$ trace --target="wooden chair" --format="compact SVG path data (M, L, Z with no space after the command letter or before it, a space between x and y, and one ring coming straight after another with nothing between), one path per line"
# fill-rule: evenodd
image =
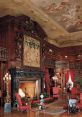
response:
M15 96L18 103L17 107L18 109L18 110L22 111L26 111L30 109L29 106L24 103L26 105L23 105L23 103L19 94L17 93L16 92Z

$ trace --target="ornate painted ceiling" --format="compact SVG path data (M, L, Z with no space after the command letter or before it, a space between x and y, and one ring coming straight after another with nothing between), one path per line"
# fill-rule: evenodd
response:
M43 28L46 33L47 33L48 37L47 41L55 45L60 47L73 46L78 45L82 45L82 0L6 0L0 0L0 17L2 17L6 15L10 15L15 16L21 15L23 14L29 16L34 20L38 22Z
M82 31L82 7L81 3L82 5L82 0L32 0L36 5L37 3L37 7L38 6L47 14L58 23L66 30L69 32L71 32Z

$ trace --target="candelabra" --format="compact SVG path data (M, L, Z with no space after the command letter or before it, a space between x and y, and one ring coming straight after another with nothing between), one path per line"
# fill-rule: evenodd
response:
M11 80L11 75L8 73L7 72L3 78L4 82L6 85L6 97L5 102L7 103L11 102L11 98L9 92L9 83Z

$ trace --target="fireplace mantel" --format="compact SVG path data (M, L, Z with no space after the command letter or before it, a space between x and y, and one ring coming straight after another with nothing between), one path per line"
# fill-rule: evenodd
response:
M23 69L25 70L17 69L16 72L16 78L20 79L25 78L32 78L36 77L42 79L44 76L44 72L43 71L31 70Z

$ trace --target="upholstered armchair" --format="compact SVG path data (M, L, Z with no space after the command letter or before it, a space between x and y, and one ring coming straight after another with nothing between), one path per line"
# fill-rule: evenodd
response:
M59 88L57 87L53 87L53 96L54 98L58 98L59 96Z
M77 106L77 107L80 111L82 108L82 93L80 93L80 97L79 101L76 106Z
M18 110L22 111L26 111L30 109L29 105L27 104L29 103L23 103L19 94L17 93L16 92L15 96L18 103L17 106Z

